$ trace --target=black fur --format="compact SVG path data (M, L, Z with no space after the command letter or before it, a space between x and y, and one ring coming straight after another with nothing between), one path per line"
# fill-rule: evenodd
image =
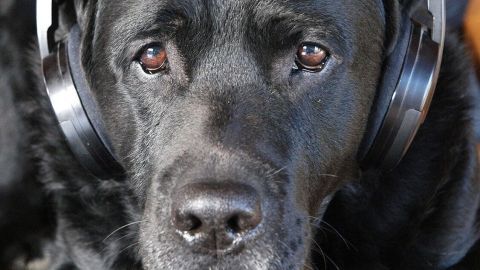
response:
M9 133L0 132L2 147L14 147L7 156L20 161L15 163L0 161L9 186L16 181L40 181L50 198L38 195L35 188L19 189L42 202L51 201L55 214L55 238L43 247L53 269L387 269L479 269L480 178L474 127L476 104L470 64L463 48L453 33L449 34L438 88L429 114L406 157L393 172L361 171L356 159L382 73L383 60L396 36L399 8L395 0L361 1L336 0L314 1L233 1L168 0L156 1L78 1L62 3L60 37L72 23L78 22L83 31L83 64L114 148L127 171L126 178L103 181L93 178L76 163L59 132L39 76L38 55L24 53L33 37L33 21L26 19L24 36L2 22L2 50L11 51L12 60L2 57L2 104L14 112L12 117L2 118L2 128L9 127ZM261 234L237 253L218 256L196 253L185 245L170 226L171 194L182 185L206 180L217 182L242 182L254 187L261 196L265 215ZM332 56L325 70L318 74L292 70L297 45L303 41L318 42L330 50ZM163 42L169 53L169 71L152 76L145 74L135 60L138 49L151 42ZM29 63L30 69L11 63ZM9 38L14 33L22 38Z
M29 143L36 133L33 129L37 128L38 119L28 119L28 115L35 110L39 111L36 91L32 91L36 80L32 80L30 61L26 56L29 52L31 40L31 35L23 35L18 33L32 33L33 27L32 21L27 19L11 25L11 23L16 14L20 13L22 7L33 11L33 6L29 6L25 1L18 1L14 6L14 1L1 1L0 6L0 50L2 54L0 58L0 217L0 269L18 269L28 261L41 255L40 245L51 233L52 216L48 202L48 196L41 191L42 187L39 182L37 176L40 169L40 160L33 155L35 149Z

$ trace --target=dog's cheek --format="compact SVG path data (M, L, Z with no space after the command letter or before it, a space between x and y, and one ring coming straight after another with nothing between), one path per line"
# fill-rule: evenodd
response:
M167 190L157 181L152 181L147 193L147 197L145 201L145 207L140 228L140 239L139 243L140 247L139 252L146 269L155 269L162 266L158 265L158 264L166 260L162 259L169 251L167 245L161 245L161 243L173 243L167 239L168 235L169 223L168 221L169 213L168 209L170 204L168 195L167 197L165 192L158 192L162 190ZM170 244L172 247L174 244Z
M314 243L313 237L315 233L311 220L312 216L309 212L306 206L310 197L314 197L318 199L317 194L312 194L310 188L306 186L301 186L300 182L294 182L294 180L289 180L283 187L284 192L280 198L276 197L272 207L269 207L272 213L279 213L278 217L267 221L271 230L265 238L273 240L273 252L279 257L280 269L303 269L305 265L309 264L310 251L313 247ZM269 269L279 269L277 268L266 268Z

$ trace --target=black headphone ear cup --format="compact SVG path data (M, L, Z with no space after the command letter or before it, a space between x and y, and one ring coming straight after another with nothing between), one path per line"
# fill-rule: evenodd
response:
M94 94L91 90L87 81L85 72L83 69L81 59L81 31L78 25L74 25L71 29L68 37L67 48L68 62L75 87L88 118L96 133L109 152L113 155L111 143L107 135L106 129L97 103L94 98Z
M381 127L387 112L401 74L410 41L410 39L412 28L412 23L408 15L402 13L402 18L396 43L391 52L385 59L382 70L382 76L380 80L379 88L377 90L375 99L370 112L369 119L363 141L359 149L358 157L361 162L365 157L374 144L377 135Z

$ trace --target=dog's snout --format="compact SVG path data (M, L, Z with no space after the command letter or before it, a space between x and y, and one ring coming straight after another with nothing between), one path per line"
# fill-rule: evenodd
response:
M256 229L262 220L262 211L260 198L254 188L247 185L227 182L225 183L199 183L189 184L181 188L173 194L172 213L172 222L176 230L182 234L183 238L193 246L209 250L227 250L241 246L242 242L247 238L250 238L256 234Z

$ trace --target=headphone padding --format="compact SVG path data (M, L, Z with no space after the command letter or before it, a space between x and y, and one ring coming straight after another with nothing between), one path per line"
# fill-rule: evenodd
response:
M400 34L397 43L390 55L387 56L383 65L382 73L383 75L381 79L379 88L377 91L375 99L370 112L369 119L364 137L358 153L359 160L362 161L375 142L376 137L381 127L390 104L394 92L398 83L405 59L410 39L412 27L412 23L408 15L403 13L400 29Z
M94 95L90 88L86 78L86 76L82 66L81 57L81 31L78 25L74 25L70 31L67 44L69 66L71 71L73 81L82 104L89 120L98 136L109 152L113 156L112 148L110 140L108 138L104 123L100 111L96 102L94 99Z

